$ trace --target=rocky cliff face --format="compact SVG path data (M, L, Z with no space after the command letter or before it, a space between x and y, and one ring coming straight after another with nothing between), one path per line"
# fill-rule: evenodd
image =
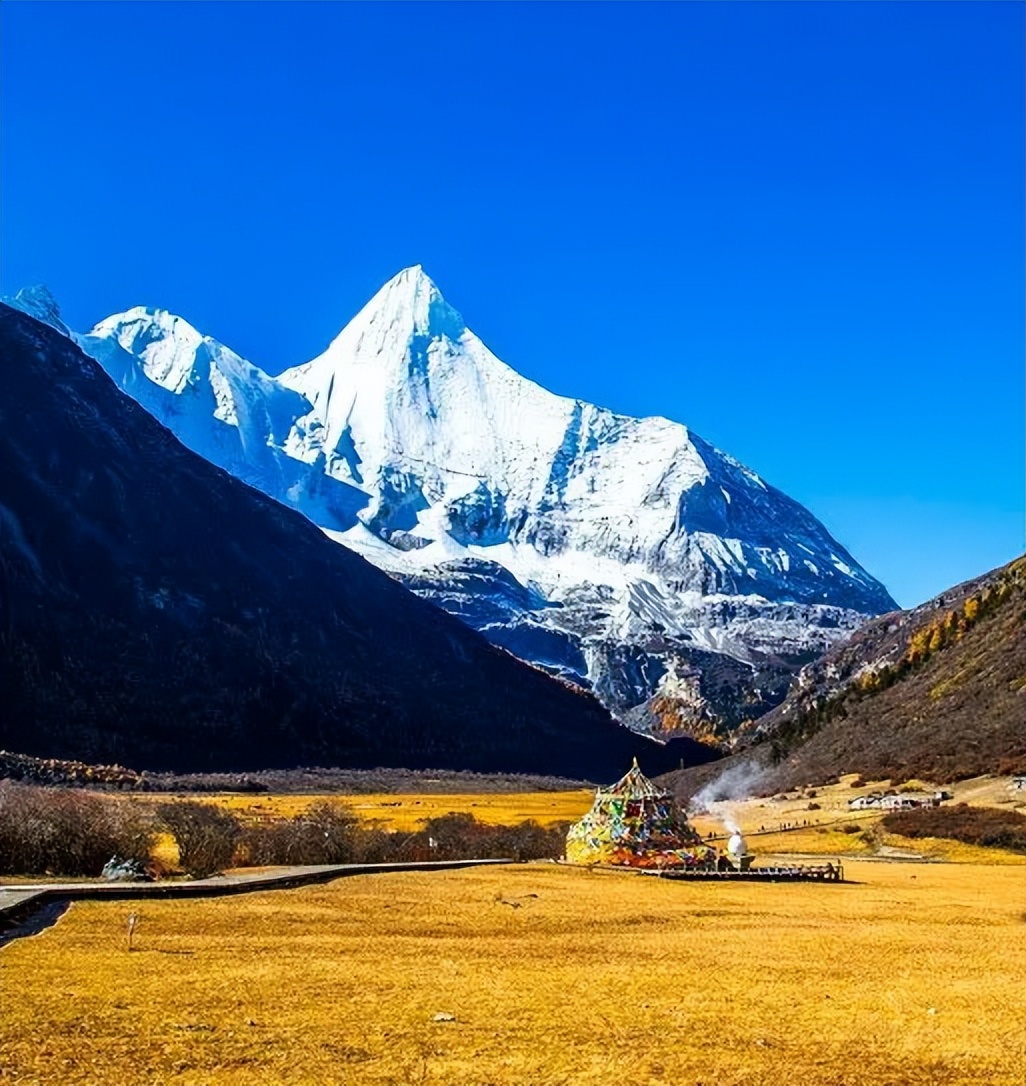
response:
M779 700L792 673L874 615L894 609L893 601L809 512L682 425L662 418L632 419L582 401L553 395L496 359L419 267L406 269L382 288L319 357L273 378L165 311L137 309L106 319L79 341L121 385L198 452L275 498L297 508L336 539L515 654L588 689L638 728L667 729L641 707L652 698L679 703L673 719L725 732Z

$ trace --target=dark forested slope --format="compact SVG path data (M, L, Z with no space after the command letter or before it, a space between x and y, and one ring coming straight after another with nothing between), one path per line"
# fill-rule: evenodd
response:
M609 779L623 771L636 752L651 772L710 756L695 744L660 747L623 729L592 699L525 665L327 538L301 515L270 500L187 450L60 333L5 305L0 310L0 747L32 754L180 770L241 769L305 764L380 765L551 773Z

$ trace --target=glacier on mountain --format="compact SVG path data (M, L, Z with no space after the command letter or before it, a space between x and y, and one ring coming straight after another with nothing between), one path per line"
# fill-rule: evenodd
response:
M807 510L681 424L662 418L636 419L547 391L500 361L466 325L419 266L405 269L385 285L317 358L272 377L166 310L137 308L109 317L76 340L120 385L192 448L236 476L304 513L330 535L522 658L594 690L606 704L642 730L659 730L659 723L636 707L685 689L689 706L724 730L775 705L795 670L871 616L896 607L887 593ZM60 316L36 294L29 299L54 322Z

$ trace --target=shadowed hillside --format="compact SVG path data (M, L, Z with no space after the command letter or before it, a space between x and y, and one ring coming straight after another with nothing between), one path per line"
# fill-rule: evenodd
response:
M714 777L722 769L737 767L737 780L758 776L758 790L765 791L821 782L855 771L867 779L907 779L915 777L944 782L981 775L1026 772L1026 655L1023 650L1026 621L1026 557L1018 560L950 590L915 609L883 616L867 623L848 642L803 669L784 702L754 723L743 740L746 747L711 771L695 770L671 775L684 791Z
M602 779L616 777L636 752L650 771L710 756L697 744L660 747L620 728L594 699L559 683L489 644L463 624L415 597L359 557L331 542L307 519L260 494L188 451L143 409L120 393L98 365L64 336L20 312L0 305L0 746L33 755L188 771L319 765L431 767L561 774Z

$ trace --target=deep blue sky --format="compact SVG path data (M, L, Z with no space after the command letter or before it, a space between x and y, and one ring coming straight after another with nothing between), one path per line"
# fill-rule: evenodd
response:
M547 387L633 414L661 414L684 422L809 507L906 606L1023 551L1023 6L1016 3L649 4L72 4L3 2L0 14L0 291L45 281L79 330L135 303L168 307L273 373L314 356L392 273L418 261L499 357Z

